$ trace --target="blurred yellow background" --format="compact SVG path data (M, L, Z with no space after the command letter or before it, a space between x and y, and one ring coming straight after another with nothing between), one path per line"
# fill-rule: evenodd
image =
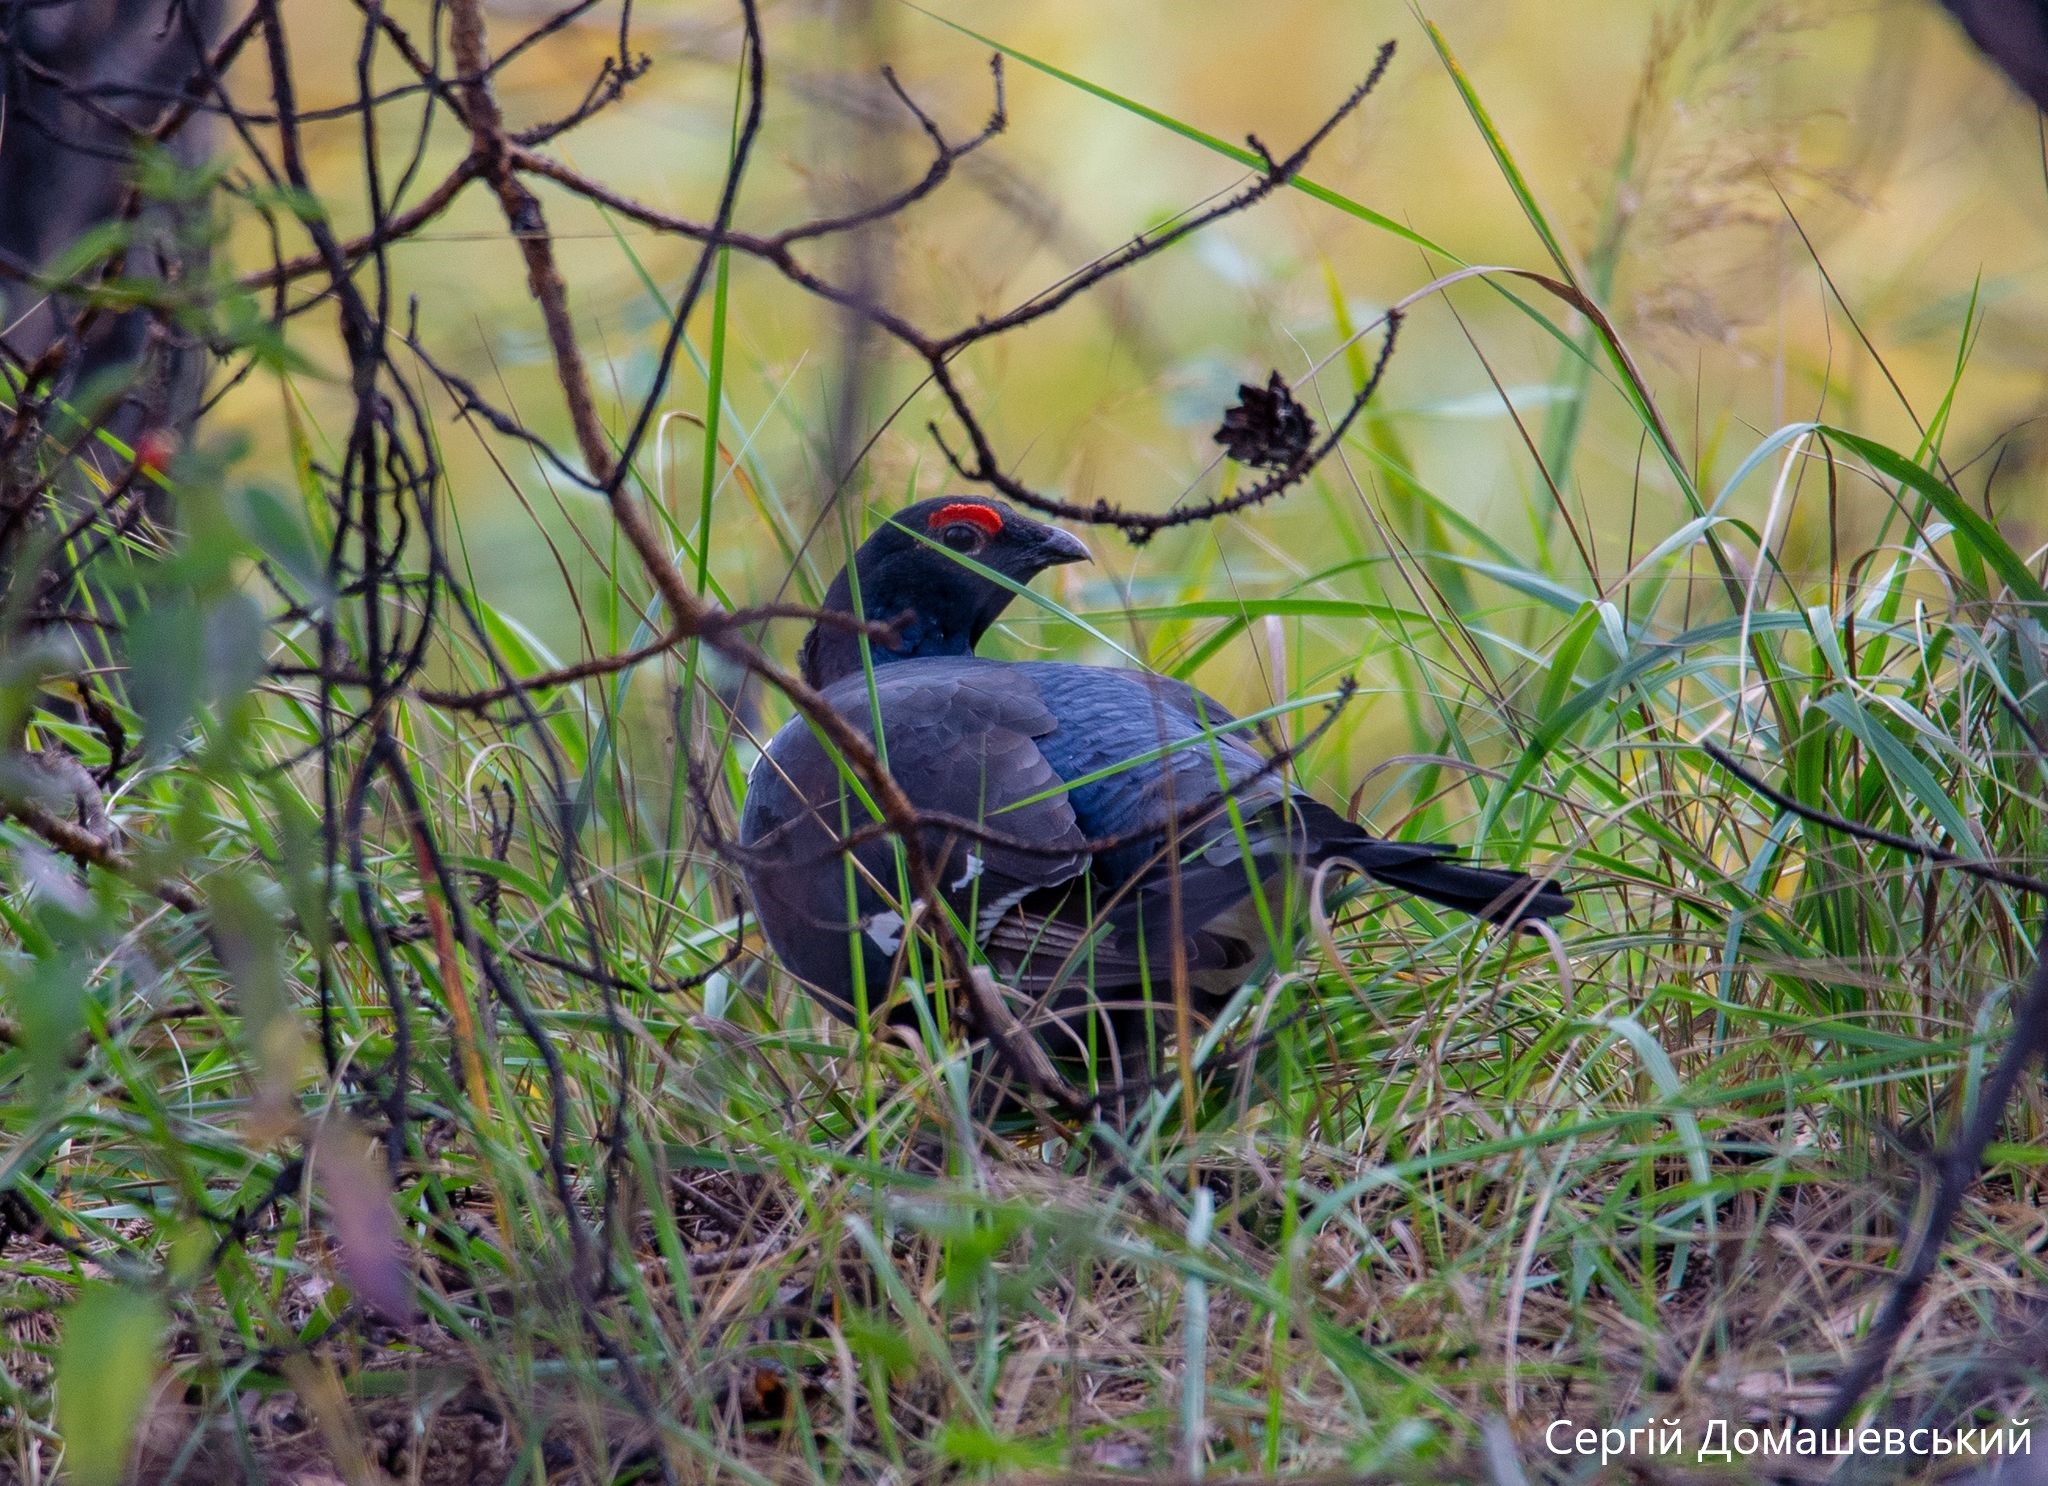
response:
M2048 167L2035 114L1928 0L1861 5L1440 0L1421 9L1440 28L1579 269L1602 293L1709 496L1772 428L1821 416L1912 451L1952 379L1974 288L1982 317L1942 448L1966 493L1985 488L2023 552L2048 536L2041 495L2042 325L2048 306ZM767 7L767 129L739 205L741 225L772 230L924 169L924 141L875 75L884 60L955 139L972 134L990 110L988 49L963 27L1223 139L1291 149L1367 71L1381 40L1400 44L1384 86L1320 150L1306 174L1478 264L1550 266L1416 13L1402 3L1000 3ZM1219 490L1212 431L1236 384L1276 367L1297 382L1341 340L1338 307L1357 324L1456 265L1305 195L1287 190L1025 331L969 353L961 374L1013 469L1044 492L1154 509ZM1554 546L1552 568L1593 592L1687 516L1614 390L1595 379L1561 493L1598 569L1585 575L1496 380L1541 448L1572 384L1558 341L1481 282L1416 305L1375 413L1429 489L1519 553ZM1043 71L1008 64L1009 129L883 236L884 297L929 329L948 329L1021 301L1131 237L1248 179L1229 159ZM732 128L739 16L727 5L644 0L633 8L633 45L654 63L621 101L553 147L580 169L649 204L708 217ZM801 531L822 497L842 348L838 318L756 262L733 260L724 443L747 453L762 501ZM417 295L423 338L437 359L573 451L518 257L487 190L471 188L451 212L391 255L400 295ZM1065 598L1097 613L1201 575L1210 596L1272 588L1384 543L1374 524L1397 494L1372 464L1351 458L1256 517L1133 547L1097 531L1098 568L1066 577ZM582 646L547 542L575 518L598 546L559 555L586 582L611 555L599 507L506 440L487 449L436 390L456 515L482 591L557 648ZM587 352L621 434L695 251L542 186ZM881 506L949 485L912 361L880 341L860 373L861 439L902 403L850 488ZM514 128L572 108L615 43L616 7L606 6L508 68L501 89ZM712 572L737 599L772 595L788 569L745 485L725 480L717 504ZM351 97L359 15L331 3L295 19L307 104ZM699 429L676 419L642 467L686 526L696 519ZM283 468L278 388L253 379L232 395L225 416L257 442L255 469ZM359 197L360 140L346 120L314 129L313 172L339 200ZM1809 491L1783 532L1784 559L1795 572L1825 569L1824 505ZM1886 502L1873 484L1849 480L1841 502L1865 541L1878 532ZM463 143L444 117L431 132L415 195L457 158ZM490 7L501 50L554 7L511 0ZM1341 356L1302 395L1325 423L1352 385ZM664 407L701 416L706 382L686 354ZM244 223L231 248L246 269L267 262L264 236ZM1730 506L1759 523L1773 478L1767 469ZM388 119L383 155L394 179L411 144ZM709 295L690 327L699 355L709 340ZM1228 658L1204 679L1236 701ZM837 564L836 530L818 548L817 575ZM820 269L843 270L839 249L806 249ZM424 6L393 11L424 36Z

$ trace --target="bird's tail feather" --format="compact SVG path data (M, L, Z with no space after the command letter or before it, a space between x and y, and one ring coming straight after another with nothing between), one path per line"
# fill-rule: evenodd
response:
M1315 846L1315 858L1341 857L1386 886L1405 891L1453 909L1501 923L1546 919L1569 913L1574 900L1555 884L1521 873L1469 865L1454 859L1450 848L1433 844L1380 840L1319 802L1297 797L1293 804Z
M1376 880L1459 911L1500 922L1546 919L1570 912L1573 899L1555 885L1521 873L1472 866L1436 855L1389 861L1386 849L1391 843L1369 841L1341 853Z

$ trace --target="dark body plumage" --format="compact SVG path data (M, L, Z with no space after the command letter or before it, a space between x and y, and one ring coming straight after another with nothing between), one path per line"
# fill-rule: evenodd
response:
M889 769L919 811L981 825L980 834L934 822L923 842L944 898L1055 1055L1095 1050L1129 1051L1182 979L1197 1016L1213 1013L1254 968L1271 924L1293 931L1305 872L1339 857L1389 885L1495 920L1562 914L1571 900L1526 876L1462 865L1437 846L1381 841L1288 784L1225 709L1184 683L1138 671L1049 662L996 662L951 648L936 654L875 648L872 683L851 646L852 667L833 677L816 660L834 642L823 628L805 645L805 666L837 712L884 748ZM871 820L812 728L798 717L771 739L751 778L739 833L756 910L776 955L836 1013L851 1018L861 993L878 1010L906 966L903 911L894 846L880 835L843 854L834 843ZM925 542L871 555L884 529L859 554L863 608L878 621L896 616L926 563L945 575L929 589L938 593L974 572ZM1074 552L1038 533L1066 537L988 501L1001 523L975 558L1018 581ZM963 589L991 621L1011 591L978 577ZM941 611L898 631L923 637L975 628ZM962 504L928 502L896 518L909 530ZM1006 560L1000 540L1028 540L1037 556Z

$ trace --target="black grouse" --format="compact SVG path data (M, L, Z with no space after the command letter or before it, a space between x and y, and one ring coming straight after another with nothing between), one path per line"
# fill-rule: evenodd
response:
M953 497L918 502L881 524L829 589L824 609L894 626L894 644L868 640L849 626L815 625L799 651L802 674L848 722L879 744L889 770L917 810L982 823L985 836L931 826L923 845L947 906L1055 1058L1104 1051L1121 1058L1156 1041L1179 981L1197 1018L1212 1016L1253 971L1268 937L1297 922L1304 872L1340 858L1384 884L1503 924L1568 912L1571 898L1538 878L1456 863L1441 846L1381 840L1288 784L1226 709L1185 683L1140 671L1068 663L979 659L973 649L1016 592L1044 569L1088 558L1078 538L992 500ZM770 947L830 1010L851 1021L862 999L877 1019L905 1010L889 996L916 954L894 845L877 831L846 852L838 844L874 818L829 747L801 715L774 734L750 777L739 833L746 880Z

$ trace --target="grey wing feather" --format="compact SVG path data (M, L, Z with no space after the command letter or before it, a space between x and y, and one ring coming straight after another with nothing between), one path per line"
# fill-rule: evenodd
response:
M888 767L918 809L981 823L997 840L932 825L924 834L923 846L948 904L983 937L1001 915L1034 891L1063 884L1087 870L1091 857L1062 782L1036 742L1058 725L1035 690L1014 676L933 662L898 662L874 677ZM851 852L858 869L850 903L844 873L824 870L843 834L871 820L806 722L797 718L770 741L751 779L739 837L749 856L744 870L765 930L780 959L844 1015L854 1000L851 937L878 1000L902 943L895 845L887 837L865 842ZM865 678L857 675L827 690L826 697L861 733L874 736Z

